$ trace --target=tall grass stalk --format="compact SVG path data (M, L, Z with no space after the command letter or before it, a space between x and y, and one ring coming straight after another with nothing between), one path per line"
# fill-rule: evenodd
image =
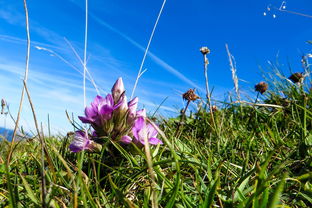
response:
M24 0L24 9L25 13L26 31L27 40L26 59L26 63L24 77L23 81L26 82L27 82L28 76L29 66L30 48L30 36L29 23L28 10L27 6L27 2L28 1ZM23 84L22 90L20 102L18 112L17 118L15 122L15 126L14 128L12 140L12 144L14 144L15 139L17 131L18 126L19 124L20 116L22 109L24 97L25 90L25 86ZM9 161L10 159L10 157L11 151L8 158Z
M205 79L206 93L206 97L208 101L209 112L210 112L212 122L215 129L216 130L217 130L215 121L212 109L211 96L209 87L208 70L209 61L207 57L207 53L203 53L204 63L204 75Z
M37 118L35 112L34 106L32 102L30 94L27 87L26 81L23 82L24 86L32 112L35 126L41 145L41 176L42 182L41 180L42 188L42 206L43 208L47 207L46 204L45 199L46 201L46 192L47 192L46 188L45 169L45 157L44 159L45 153L45 143L44 138L41 134L38 125Z
M13 188L11 183L10 168L10 163L12 155L14 148L14 144L17 131L18 127L23 104L25 89L25 85L23 85L22 90L19 106L17 118L16 120L11 143L8 151L5 168L6 172L7 182L9 194L10 206L13 208L17 207L17 202L13 192ZM27 82L28 76L29 67L30 47L30 42L29 21L28 14L27 1L25 0L23 1L24 5L25 16L26 30L27 41L26 58L26 63L24 77L24 83Z
M235 64L233 55L231 54L229 48L228 49L228 44L225 44L226 49L229 61L230 67L232 74L232 78L234 85L235 92L237 97L237 100L240 101L240 95L238 81L236 65Z
M161 7L159 12L155 23L151 34L146 48L140 66L136 79L131 95L130 99L132 99L134 95L134 93L136 89L139 79L142 75L143 72L142 71L147 54L151 43L154 36L154 34L158 24L160 18L166 3L166 0L164 0Z
M64 38L65 41L69 46L74 53L74 54L79 61L86 71L86 73L87 73L89 77L89 82L90 80L93 85L98 95L101 95L99 91L99 89L94 80L87 67L87 66L84 67L84 63L73 46L67 39L68 38Z
M87 55L88 31L88 0L85 0L85 26L84 43L84 48L83 65L84 68L83 73L83 87L84 105L84 109L86 106L86 75Z

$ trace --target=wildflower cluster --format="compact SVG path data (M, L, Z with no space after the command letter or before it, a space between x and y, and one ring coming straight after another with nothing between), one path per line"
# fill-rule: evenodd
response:
M152 124L148 123L145 109L137 110L138 103L138 99L137 97L128 102L125 94L125 90L122 79L120 77L115 83L111 91L112 94L109 94L104 98L100 96L96 96L91 105L85 108L85 116L79 116L79 119L84 123L90 124L94 131L91 136L86 130L84 131L80 130L75 132L74 140L72 142L69 147L74 152L78 152L84 150L88 150L92 151L105 139L110 139L125 144L133 143L139 147L143 147L146 140L152 145L162 144L161 140L156 137L158 133Z

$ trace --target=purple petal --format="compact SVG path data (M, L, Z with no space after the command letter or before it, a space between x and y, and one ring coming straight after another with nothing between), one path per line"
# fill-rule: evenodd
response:
M92 132L92 137L98 137L97 132L95 131Z
M137 97L133 99L128 103L129 115L129 122L133 122L134 118L135 120L137 106L138 104L138 99Z
M146 110L144 109L137 111L136 114L137 117L146 117Z
M156 137L158 133L158 131L156 130L152 124L148 124L147 127L147 134L149 138L152 137Z
M82 116L78 116L79 119L84 123L91 123L94 121L92 120L91 120L88 118Z
M75 152L79 152L83 150L84 149L79 146L76 146L76 145L72 143L72 144L69 145L69 148L71 151L77 153Z
M145 125L145 121L143 117L138 117L140 118L136 119L134 126L135 128L139 130L143 128Z
M86 117L91 118L95 116L96 116L97 112L96 113L96 108L95 108L91 106L90 107L86 107L85 109L85 113Z
M100 104L101 103L104 101L104 98L98 95L97 95L94 100L91 104L92 107L97 108Z
M114 105L114 101L112 95L111 94L107 94L106 98L105 99L105 100L108 105L113 106Z
M113 108L111 106L105 105L100 109L100 115L101 117L104 121L109 120L113 117L112 116Z
M72 142L69 146L70 150L73 152L78 152L87 149L92 149L92 141L88 138L88 134L86 132L80 131L76 131L75 134L74 138Z
M129 101L128 105L129 107L136 106L137 106L138 102L138 97L135 97L135 98L130 101Z
M120 142L127 144L131 143L132 142L132 138L129 136L126 135L124 136L120 139Z
M132 133L134 137L134 141L137 141L135 142L139 141L139 137L138 132L140 130L134 127L132 129Z
M120 100L114 107L114 110L118 108L120 109L117 111L127 111L128 107L127 98L124 94L121 98L120 96ZM120 101L120 105L119 104Z
M162 144L164 143L159 139L155 137L150 137L152 138L149 138L148 142L149 140L149 144L153 145Z
M113 112L113 108L111 106L105 105L103 106L102 106L99 112L101 116L102 115L111 114Z

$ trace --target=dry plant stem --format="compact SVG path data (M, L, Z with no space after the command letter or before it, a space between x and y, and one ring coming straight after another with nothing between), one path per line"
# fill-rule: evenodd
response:
M45 172L44 156L44 152L45 144L44 139L39 130L38 124L34 108L31 98L31 97L27 88L26 81L24 81L24 88L26 92L31 108L33 115L35 125L36 129L41 145L41 164L42 170L41 168L42 186L42 207L45 208L46 206L45 200L46 196L46 189Z
M263 104L257 103L259 104L255 103L252 103L244 101L234 101L236 102L232 102L231 104L235 104L238 103L242 104L246 104L254 106L268 107L279 108L284 108L283 106L271 104Z
M85 68L87 75L88 73L89 79L93 85L98 95L100 95L99 89L94 80L87 67L85 67ZM82 66L84 66L84 64L82 60L73 46L65 37L64 39L69 46L71 48L75 55L77 59L78 59Z
M281 12L284 12L293 14L306 17L311 18L312 18L312 16L311 15L303 14L305 13L296 12L280 8L274 7L273 8Z
M83 64L84 68L83 77L83 87L84 103L84 107L86 107L86 68L87 60L86 62L87 56L87 48L88 32L88 0L85 0L85 32L84 49L84 59Z
M233 81L236 94L237 98L237 100L240 100L240 96L238 84L238 79L236 74L236 70L237 71L235 66L234 65L233 61L233 57L230 52L227 44L225 44L226 49L229 60L230 68L231 68L232 76Z
M155 179L155 174L153 168L152 156L151 155L149 142L147 137L144 137L144 146L148 167L149 174L151 178L152 186L152 200L151 198L152 204L152 208L157 208L158 206L157 196L156 187L157 185ZM153 122L147 118L146 117L147 120L151 125L155 126Z
M151 34L145 51L144 54L138 73L132 92L130 99L132 99L138 83L138 81L142 74L142 71L145 60L151 43L156 29L160 18L163 10L166 3L166 0L164 0L160 10L159 12L155 23Z
M29 65L30 47L30 39L29 24L28 13L27 4L26 0L24 0L24 5L26 24L27 43L26 62L26 64L24 78L23 82L27 82L28 77ZM23 86L21 96L17 118L16 120L14 129L11 143L9 153L7 159L7 166L10 162L11 156L12 155L13 147L17 131L17 130L19 124L20 116L22 109L24 97L25 90L25 86Z
M182 113L180 121L178 124L178 126L175 133L175 137L177 137L179 135L181 126L183 125L184 117L185 119L185 114L189 105L191 101L192 100L188 100L186 105L184 109L183 108Z
M206 96L208 101L209 109L211 116L212 122L214 127L216 128L215 121L214 122L214 117L211 106L212 106L211 101L209 86L208 75L208 67L209 61L206 54L202 55L204 56L204 71L206 87Z

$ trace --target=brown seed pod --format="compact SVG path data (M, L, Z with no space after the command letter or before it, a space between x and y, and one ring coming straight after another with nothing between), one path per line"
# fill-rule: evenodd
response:
M268 84L262 81L263 82L259 82L259 83L255 85L255 91L260 92L262 94L267 91L268 87Z
M199 96L195 94L195 89L190 89L182 95L183 99L186 100L190 101L194 101L200 98L199 97Z
M210 53L210 49L207 47L202 47L201 46L200 51L203 55L209 54Z
M293 73L289 78L293 83L298 83L303 81L304 77L302 73L296 72L297 73Z

